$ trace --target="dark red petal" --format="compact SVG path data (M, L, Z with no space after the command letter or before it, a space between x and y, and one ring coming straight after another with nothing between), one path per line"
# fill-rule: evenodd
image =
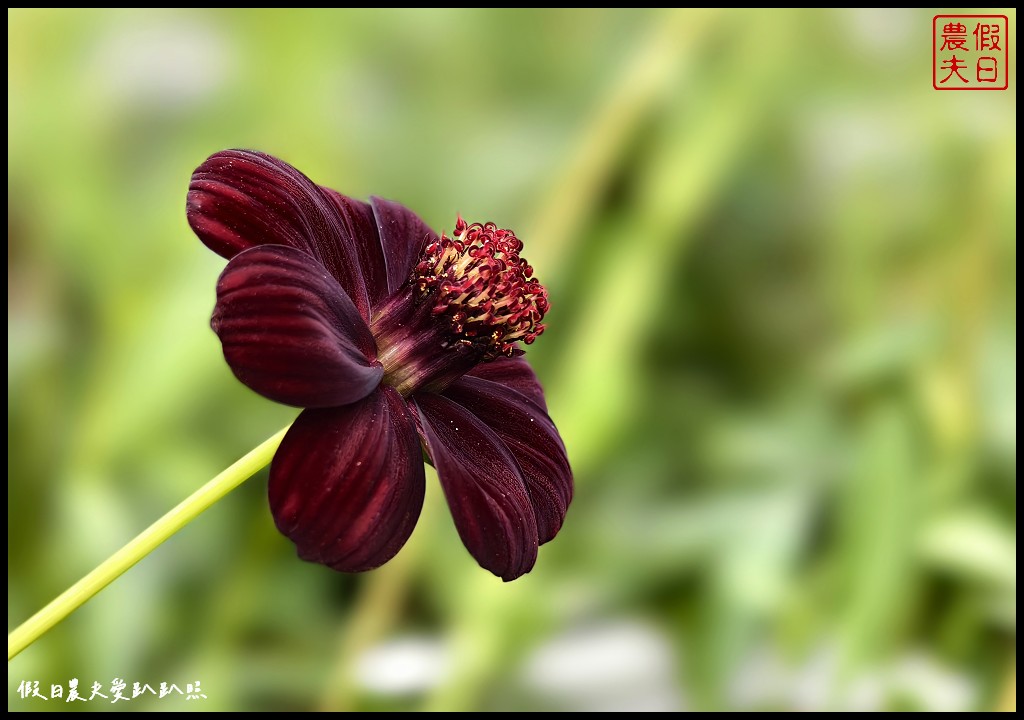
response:
M192 228L205 244L227 259L248 248L266 244L280 244L303 250L322 263L348 294L364 319L369 320L370 308L360 262L359 246L363 243L378 244L380 238L352 235L363 230L350 226L336 204L315 184L291 165L266 154L244 150L227 150L211 155L193 174L187 200L187 217Z
M368 203L353 199L328 188L320 188L332 202L345 220L351 237L356 239L355 247L370 305L374 309L390 295L387 277L387 266L377 227L373 209Z
M217 301L211 324L222 341L225 358L238 379L257 392L273 400L302 407L331 407L350 403L367 396L379 383L384 373L381 365L360 348L375 347L369 330L345 292L317 261L299 250L280 245L265 245L241 252L228 263L217 284Z
M420 415L420 430L436 469L461 539L469 551L481 566L508 581L523 575L533 567L537 557L538 535L533 508L517 464L500 438L465 408L439 395L425 393L414 396Z
M468 410L489 427L505 444L517 462L534 508L540 544L552 540L560 529L573 495L573 479L565 449L557 429L547 414L521 394L506 386L484 379L464 376L447 388L443 395Z
M307 410L301 413L285 437L271 464L269 490L270 506L278 529L295 543L300 557L344 572L358 572L378 567L393 557L409 538L422 508L425 482L421 451L410 410L397 392L387 386L356 403L338 408Z
M370 200L387 262L387 272L389 293L393 293L405 283L410 277L412 270L428 242L437 239L436 233L414 212L395 202L372 196Z
M481 363L466 375L476 377L502 384L519 392L534 402L543 410L547 410L543 390L534 372L526 360L520 357L512 358L503 357L492 361Z

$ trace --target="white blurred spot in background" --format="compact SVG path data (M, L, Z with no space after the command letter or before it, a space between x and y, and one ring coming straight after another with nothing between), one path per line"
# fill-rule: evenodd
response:
M841 711L864 712L884 711L896 700L915 710L941 712L963 712L976 706L978 691L973 681L941 663L938 659L920 652L909 652L874 670L843 680L839 645L823 644L804 661L794 664L786 661L772 648L764 645L748 655L737 669L730 685L730 708L741 711L780 708L805 712Z
M356 667L356 679L361 686L370 692L383 695L402 696L421 693L440 685L450 673L451 660L448 648L440 639L420 636L407 636L393 639L369 649L360 658Z
M847 8L838 11L838 15L851 40L859 47L867 51L894 54L904 50L916 35L920 35L914 23L920 18L910 8ZM930 31L930 26L925 26L925 32Z
M145 15L129 15L110 25L108 38L98 44L93 63L88 69L88 77L98 95L97 101L126 107L140 105L170 110L187 108L201 102L227 83L236 56L229 38L214 25L200 22L195 18L160 18L155 22L151 12Z
M542 646L527 660L524 671L524 684L534 693L556 704L559 709L575 711L636 711L659 712L680 711L686 708L678 680L678 663L669 641L654 627L635 621L617 621L609 624L577 629L558 635Z

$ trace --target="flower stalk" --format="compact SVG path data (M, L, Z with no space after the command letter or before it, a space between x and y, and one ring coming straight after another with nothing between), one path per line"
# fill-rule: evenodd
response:
M154 523L63 593L9 634L8 639L8 657L9 661L30 645L203 512L261 469L268 465L287 431L287 426L262 443L215 477Z

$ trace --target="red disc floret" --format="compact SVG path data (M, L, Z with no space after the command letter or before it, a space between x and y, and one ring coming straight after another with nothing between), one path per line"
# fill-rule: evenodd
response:
M523 354L515 345L518 340L530 345L543 331L545 326L541 322L549 307L546 289L533 276L533 268L520 255L524 245L511 230L498 228L493 222L467 224L460 216L457 220L452 238L445 235L427 245L414 272L414 279L425 299L433 303L432 313L446 317L458 342L481 347L487 359Z

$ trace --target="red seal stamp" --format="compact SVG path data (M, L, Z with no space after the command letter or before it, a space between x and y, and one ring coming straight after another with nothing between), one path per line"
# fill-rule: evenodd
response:
M1004 15L936 15L933 19L933 87L938 90L1007 90L1009 82L1008 52L1009 36L1008 17Z

